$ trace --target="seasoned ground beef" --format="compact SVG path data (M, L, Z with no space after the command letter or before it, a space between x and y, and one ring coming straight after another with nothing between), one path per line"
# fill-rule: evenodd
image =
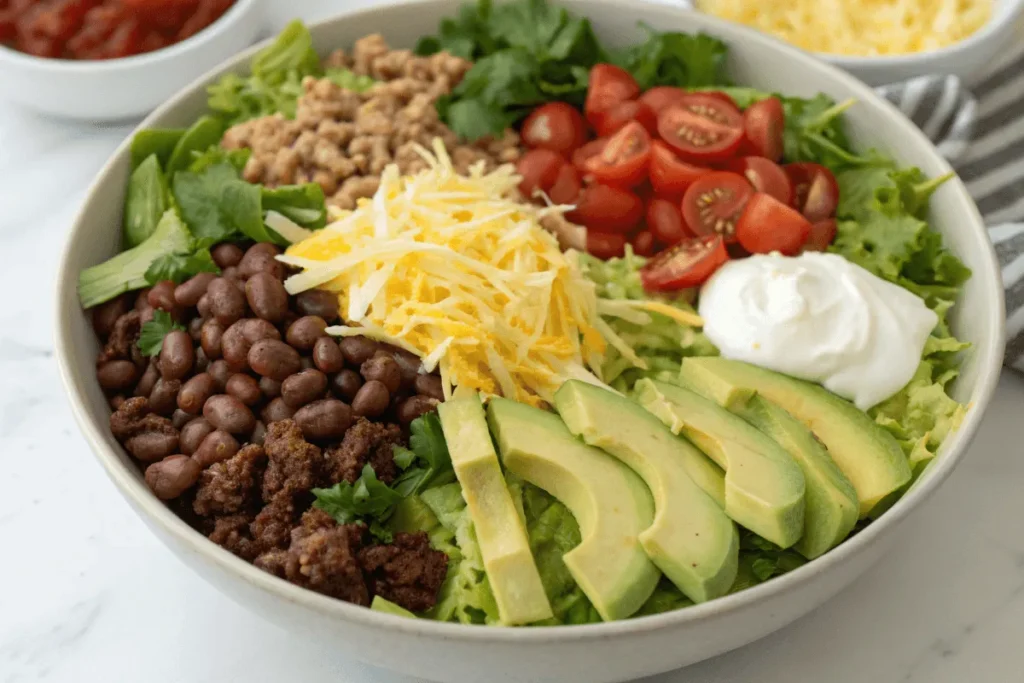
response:
M355 482L367 462L371 464L378 479L389 484L397 477L397 469L393 457L394 446L403 444L402 430L396 425L371 422L361 417L349 428L340 444L329 448L325 452L326 466L332 484L340 481Z
M121 315L115 322L105 345L97 361L97 366L112 360L129 360L137 357L138 352L135 347L141 328L140 312L134 310Z
M295 121L276 114L235 125L225 133L221 145L228 149L251 148L252 154L243 174L246 180L271 186L311 182L320 183L330 203L343 209L355 208L357 199L372 196L378 187L380 174L389 163L396 163L402 174L414 173L427 167L415 149L418 145L429 149L434 138L442 138L457 169L464 171L480 160L489 168L518 159L520 152L518 135L509 129L501 139L487 139L463 145L438 117L434 103L439 96L451 92L471 66L470 62L443 52L423 58L407 50L390 50L381 35L371 35L356 42L351 55L339 50L328 59L329 65L348 68L358 74L370 76L380 82L364 94L341 88L328 79L307 78L303 83L304 93L299 99Z
M392 544L364 548L359 554L359 561L367 576L367 580L371 593L381 596L411 611L417 612L428 610L434 606L438 591L445 578L448 565L447 554L431 549L427 533L397 533Z
M257 506L259 500L260 478L266 463L266 456L262 447L252 444L242 448L237 454L226 460L212 465L202 472L196 495L194 509L197 514L205 516L218 515L230 515L252 510Z
M252 538L249 528L251 517L243 514L219 517L215 519L213 529L209 534L210 540L245 560L252 561L259 555L261 549L258 543Z
M369 605L370 595L357 557L363 531L360 525L337 526L313 530L297 527L293 532L285 563L285 575L288 580L314 591L360 605Z
M264 448L269 458L269 463L263 482L263 501L270 502L280 493L293 495L306 492L320 484L323 458L320 449L303 438L302 432L292 419L270 423L264 441Z
M295 500L290 494L283 492L276 495L272 501L268 504L257 514L250 527L252 535L259 543L261 548L265 550L286 548L289 544L291 532L300 513Z

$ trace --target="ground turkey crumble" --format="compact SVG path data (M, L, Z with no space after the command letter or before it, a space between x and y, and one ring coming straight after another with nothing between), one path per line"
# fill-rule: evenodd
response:
M253 152L244 170L245 180L270 186L311 182L321 184L329 203L347 211L354 208L358 199L372 196L378 188L381 171L390 163L396 163L402 175L416 173L427 166L416 150L417 145L429 149L434 138L443 140L458 171L463 172L480 160L487 169L518 160L520 153L519 136L510 129L500 139L485 139L469 144L460 144L456 135L440 121L434 104L438 97L451 91L470 68L471 62L444 52L426 57L416 56L409 50L390 50L382 37L376 34L357 40L351 54L338 50L328 58L328 65L348 68L357 74L369 76L380 82L364 94L344 89L329 80L309 77L303 82L304 93L299 99L295 121L276 114L241 123L226 131L221 146L230 149L249 148Z

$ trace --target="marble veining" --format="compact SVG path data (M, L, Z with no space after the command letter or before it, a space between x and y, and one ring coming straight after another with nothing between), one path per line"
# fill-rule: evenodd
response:
M156 540L110 484L79 435L59 383L53 356L52 302L59 251L71 221L94 175L132 127L126 125L90 127L40 118L0 103L0 326L0 683L249 683L305 681L415 683L337 657L248 613L186 569ZM649 683L865 683L1017 683L1024 678L1024 536L1019 532L1024 513L1024 420L1024 380L1006 374L971 453L950 480L899 532L898 544L889 555L844 593L807 617L758 643L681 671L649 679ZM322 1L303 0L311 14L323 14Z

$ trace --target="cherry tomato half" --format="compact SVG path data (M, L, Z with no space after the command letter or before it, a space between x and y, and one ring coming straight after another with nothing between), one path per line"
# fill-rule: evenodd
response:
M681 88L669 86L657 86L646 91L639 97L639 101L647 105L658 114L667 107L678 104L690 94L687 91Z
M589 76L589 85L584 110L586 118L593 123L592 115L596 112L603 112L624 101L636 98L640 91L640 87L627 71L611 64L597 64L591 70Z
M792 184L784 170L775 163L765 157L753 156L748 156L730 161L725 167L730 171L743 175L751 184L756 191L766 193L786 204L790 204L793 196Z
M622 234L606 233L587 230L587 244L586 248L587 252L601 259L607 260L608 259L623 256L627 239L626 235Z
M837 223L835 219L826 219L812 224L809 235L802 247L801 251L810 251L823 252L827 250L836 237L837 231Z
M721 235L726 243L736 242L736 224L754 191L752 187L746 179L734 173L716 171L706 174L693 183L684 195L682 202L682 213L686 224L692 232L698 235Z
M518 188L526 199L532 199L535 191L540 190L546 192L554 185L561 169L565 164L564 158L555 152L545 149L536 149L526 152L517 164L517 172L522 178Z
M559 171L553 184L548 192L548 196L553 203L563 205L574 204L580 192L581 186L581 182L579 174L575 167L570 164L564 163Z
M717 98L702 94L692 94L678 104L666 108L659 115L658 130L663 140L673 147L685 160L697 163L710 163L723 161L735 155L743 139L743 117L736 107Z
M664 199L656 198L649 202L646 213L646 227L663 245L672 246L687 238L694 236L685 226L681 212L677 204Z
M586 139L586 124L581 113L571 105L561 102L552 102L536 108L524 122L521 128L521 136L525 145L531 148L543 148L567 155L582 145Z
M809 220L815 222L826 219L834 215L839 199L839 187L834 175L824 166L809 162L799 162L785 165L783 169L791 180L794 188L793 206Z
M682 161L670 147L659 140L654 140L652 144L649 174L649 178L654 191L660 196L681 196L691 184L703 175L709 173L710 169L692 165Z
M650 230L643 230L635 235L631 241L634 253L640 256L648 257L653 256L658 249L657 239Z
M614 105L607 110L594 112L591 118L595 130L598 135L603 137L613 134L631 121L637 121L652 135L657 133L657 114L647 105L640 101L634 100L628 100Z
M723 264L729 259L724 241L720 235L707 235L684 241L658 254L641 269L640 276L645 289L656 292L665 291L673 291L698 286L704 282Z
M642 201L635 193L619 187L603 184L592 184L582 189L576 203L576 209L568 214L567 218L577 224L587 227L588 231L628 235L639 223L643 216L644 208Z
M811 230L811 223L797 211L767 194L758 192L754 194L747 204L736 226L736 239L748 252L765 254L777 251L787 255L795 255L807 239Z
M749 107L743 114L743 125L747 145L754 155L765 157L776 162L782 160L783 152L784 112L781 102L774 97L757 102Z
M645 128L637 121L630 121L610 138L606 139L605 143L597 153L590 156L583 161L583 170L585 174L593 176L597 181L627 187L635 186L646 179L651 147L651 140Z
M734 100L729 95L724 92L710 90L712 91L703 91L699 94L714 98L738 108Z

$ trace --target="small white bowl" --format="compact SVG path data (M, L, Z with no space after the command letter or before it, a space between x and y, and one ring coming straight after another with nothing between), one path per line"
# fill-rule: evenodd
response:
M252 44L260 36L264 17L262 0L237 0L225 14L210 25L184 41L153 52L112 60L65 60L35 57L0 45L0 97L41 113L64 118L93 121L114 121L140 117L152 110L205 72Z

